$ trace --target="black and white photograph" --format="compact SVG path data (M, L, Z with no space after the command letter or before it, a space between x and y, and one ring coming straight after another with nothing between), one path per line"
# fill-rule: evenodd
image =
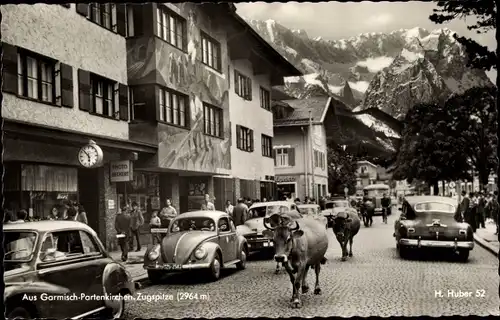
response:
M500 135L497 79L498 55L496 22L499 0L438 0L397 2L341 1L309 2L212 2L7 3L0 5L3 253L4 306L6 319L267 318L500 316L499 174Z

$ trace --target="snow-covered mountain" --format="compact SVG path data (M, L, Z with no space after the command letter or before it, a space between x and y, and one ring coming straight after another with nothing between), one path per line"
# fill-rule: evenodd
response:
M493 86L490 80L483 71L466 68L467 57L464 49L453 37L453 32L448 29L435 30L430 32L422 28L402 29L387 33L370 33L340 40L326 40L320 37L311 39L304 30L291 30L272 20L263 21L246 19L248 23L279 52L305 74L305 76L285 78L284 91L297 98L320 94L329 94L337 97L348 106L358 111L376 107L397 118L401 119L413 104L448 97L451 93L462 92L474 86Z

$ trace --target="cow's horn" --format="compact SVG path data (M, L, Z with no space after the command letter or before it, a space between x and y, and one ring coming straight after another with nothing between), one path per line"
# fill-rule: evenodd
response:
M274 228L270 227L267 223L267 221L270 221L268 220L270 219L266 218L263 223L265 228L272 231L276 228Z
M295 225L297 225L293 228L289 230L293 231L298 230L300 227L298 222L296 221L295 220Z

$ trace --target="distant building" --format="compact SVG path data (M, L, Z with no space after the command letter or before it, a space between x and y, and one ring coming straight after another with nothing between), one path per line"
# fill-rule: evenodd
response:
M371 184L375 184L377 181L377 165L365 160L357 161L357 168L356 175L357 179L356 188L358 193L366 186Z

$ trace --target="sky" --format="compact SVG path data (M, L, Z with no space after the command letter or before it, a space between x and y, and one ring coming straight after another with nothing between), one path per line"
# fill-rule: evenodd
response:
M279 3L254 2L250 3L240 3L236 4L238 14L244 17L252 19L265 20L271 19L290 29L304 29L311 38L320 36L327 40L333 40L346 39L362 33L377 32L388 32L401 29L408 29L416 27L421 27L430 31L436 29L446 27L454 31L459 35L469 37L493 50L497 47L494 31L483 34L478 34L474 31L468 31L467 25L474 22L473 17L466 20L454 20L446 24L438 25L428 19L436 7L435 3L414 1L408 2L370 2L366 1L346 3L332 1L317 3L299 3L295 2ZM487 74L496 83L496 72L491 71Z

